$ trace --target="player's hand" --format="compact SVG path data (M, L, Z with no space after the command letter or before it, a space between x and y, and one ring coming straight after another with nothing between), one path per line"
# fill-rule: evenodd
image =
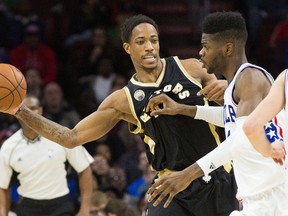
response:
M167 208L171 202L175 195L187 188L188 186L192 181L192 180L184 171L179 171L170 173L160 178L155 180L155 183L151 186L147 192L148 196L149 197L148 202L152 202L157 196L159 196L155 201L152 206L156 206L167 196L169 197L168 198L164 205L164 208Z
M150 113L151 116L164 115L175 115L179 113L177 111L180 105L172 99L165 94L164 93L153 97L150 99L146 108L146 112L149 113Z
M223 102L224 98L224 94L225 90L226 89L228 84L226 80L218 80L206 86L197 93L198 96L203 95L210 101Z
M270 155L277 164L283 165L285 160L286 154L284 143L283 141L276 141L272 143L271 144L271 148Z

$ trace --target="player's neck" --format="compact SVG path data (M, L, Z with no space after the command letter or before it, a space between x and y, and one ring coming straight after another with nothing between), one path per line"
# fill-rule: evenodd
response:
M242 64L246 63L248 62L246 56L244 55L242 56L238 57L240 58L235 58L234 61L228 61L226 65L227 65L224 73L223 74L223 75L227 80L229 82L231 81Z
M137 81L144 83L152 83L156 82L161 73L163 69L163 63L160 59L160 61L158 65L155 69L151 69L151 71L145 70L136 70L136 73L134 77Z
M39 137L39 134L32 130L33 129L27 128L22 127L22 133L25 139L26 138L27 140L31 140L32 141Z

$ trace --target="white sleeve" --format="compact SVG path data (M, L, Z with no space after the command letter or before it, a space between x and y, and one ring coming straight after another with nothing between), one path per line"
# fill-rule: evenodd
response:
M94 160L93 158L83 146L78 146L72 149L65 148L65 149L67 153L67 159L70 165L79 173L86 169Z
M244 117L237 118L236 121L236 128L233 132L225 141L220 144L212 151L197 161L197 163L201 168L205 175L209 174L211 172L221 166L225 164L230 162L237 157L237 152L247 143L247 139L242 128L242 126L246 118L246 116L242 116Z
M4 152L4 148L2 145L2 148L0 150L0 184L0 188L4 189L8 189L11 179L13 171L11 167L8 163L8 157L10 156L9 152Z
M194 118L196 119L203 120L212 124L220 127L224 127L224 111L223 106L198 106L197 104L196 108L197 106L196 114Z
M207 154L203 157L197 161L197 163L200 167L206 176L208 174L219 167L232 161L232 145L234 138L234 136L232 135L229 137L215 148L214 150Z

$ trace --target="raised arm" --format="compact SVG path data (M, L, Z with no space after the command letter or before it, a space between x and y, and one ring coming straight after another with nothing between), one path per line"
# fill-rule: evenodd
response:
M248 138L256 150L258 150L263 156L277 158L279 159L284 157L282 153L284 153L282 148L278 149L273 149L273 145L270 144L266 137L264 129L264 125L269 121L284 108L285 103L284 84L284 70L277 78L272 87L268 95L257 107L248 117L246 121L243 126L243 129Z
M70 148L95 140L103 136L113 128L120 120L124 120L129 121L136 124L135 120L131 114L127 98L123 89L116 91L106 98L99 107L97 111L94 112L82 120L72 129L62 126L41 116L30 110L24 106L22 106L21 110L14 115L19 119L23 121L30 127L41 135L65 147Z

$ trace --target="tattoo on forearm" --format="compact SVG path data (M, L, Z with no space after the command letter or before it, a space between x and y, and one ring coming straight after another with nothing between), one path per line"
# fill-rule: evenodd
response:
M41 135L63 146L68 147L75 146L75 136L76 132L58 124L41 116L41 115L35 113L26 108L24 108L16 117L20 120L27 124L30 127Z

